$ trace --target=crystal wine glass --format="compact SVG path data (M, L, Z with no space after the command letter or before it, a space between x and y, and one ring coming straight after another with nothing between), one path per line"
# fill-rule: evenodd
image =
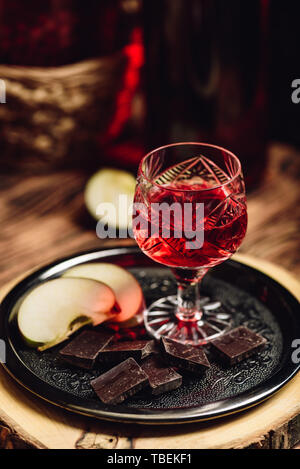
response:
M240 245L245 235L247 226L247 214L245 188L240 161L234 154L223 148L208 144L196 143L177 143L164 146L150 152L141 161L138 172L133 215L133 230L136 241L144 253L155 261L170 267L175 276L178 286L177 296L167 296L156 301L147 308L144 315L146 329L154 337L166 336L178 341L195 345L203 344L225 332L231 327L231 317L218 300L211 301L208 297L201 298L199 293L201 280L210 268L223 262L232 256Z

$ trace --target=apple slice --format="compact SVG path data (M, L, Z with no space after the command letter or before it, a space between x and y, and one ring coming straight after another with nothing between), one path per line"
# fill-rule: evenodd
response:
M63 277L77 277L93 279L104 282L112 288L116 296L116 301L121 311L113 319L114 322L119 322L127 321L142 312L144 308L144 300L142 290L138 282L133 275L123 268L114 264L106 263L92 263L88 264L82 264L74 267L68 270L64 273Z
M115 294L110 287L101 282L89 279L69 278L57 278L46 282L33 289L25 298L21 304L18 313L18 323L19 329L26 342L33 347L39 348L39 350L44 350L53 346L63 341L78 329L89 323L97 325L117 315L114 307L116 300Z
M109 168L103 168L91 177L87 183L85 190L85 201L87 208L92 216L96 219L108 224L109 226L116 227L120 229L126 229L132 225L132 217L129 211L133 201L136 182L134 177L131 173L121 170ZM112 204L115 210L104 210L105 213L99 208L101 203L108 203ZM123 201L121 201L120 196L123 196Z

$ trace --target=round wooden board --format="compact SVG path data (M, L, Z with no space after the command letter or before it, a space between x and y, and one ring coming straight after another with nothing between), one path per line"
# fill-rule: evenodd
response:
M300 439L300 373L273 397L261 404L246 411L209 422L167 426L147 426L102 422L75 414L49 404L35 396L16 383L1 366L0 369L0 448L39 448L62 449L120 449L131 448L142 449L146 448L153 449L182 449L205 448L209 449L250 448L267 448L272 449L293 447ZM261 270L282 284L300 300L300 285L288 272L273 264L243 255L235 255L235 259ZM0 289L1 300L16 281Z

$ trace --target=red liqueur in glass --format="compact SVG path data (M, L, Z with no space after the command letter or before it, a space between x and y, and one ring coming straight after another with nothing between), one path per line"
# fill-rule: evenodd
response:
M144 211L139 212L145 222L137 224L134 231L136 240L143 251L154 260L171 267L182 267L187 268L212 267L228 259L239 247L245 235L247 226L247 213L245 196L237 198L223 187L213 188L206 183L194 184L183 184L171 185L166 189L158 192L154 189L149 191L147 198L148 207ZM153 203L160 204L171 197L182 205L191 198L183 190L187 188L193 192L193 199L191 203L191 208L186 217L183 209L180 215L180 219L176 218L176 213L170 211L169 237L163 237L164 225L169 222L164 219L159 209L151 207ZM135 198L136 202L144 200L138 187ZM203 242L197 242L197 234L203 230ZM177 238L178 223L182 226L182 236ZM203 204L204 210L204 218L198 209L199 204ZM194 237L193 249L186 246L192 240L193 233Z
M170 267L175 275L178 285L178 297L161 299L149 307L146 313L146 329L157 338L163 335L185 342L201 344L219 335L229 328L230 321L224 320L226 315L217 313L206 319L199 292L200 281L209 269L223 262L232 256L243 241L247 226L247 208L244 182L240 163L236 156L222 148L207 144L181 143L162 147L146 155L140 165L134 202L133 230L136 241L145 254L155 261ZM182 323L189 323L189 331L182 327ZM159 326L152 327L152 323Z

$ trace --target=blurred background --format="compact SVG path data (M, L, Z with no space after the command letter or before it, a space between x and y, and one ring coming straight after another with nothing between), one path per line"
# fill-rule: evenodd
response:
M300 105L292 100L292 82L300 77L299 47L300 35L298 24L300 4L297 0L177 0L29 0L0 0L0 157L1 165L0 188L0 277L2 282L10 280L27 269L81 249L90 249L104 244L95 235L95 222L86 209L84 201L84 188L91 175L104 166L128 171L135 175L139 161L146 151L167 143L188 140L208 142L227 147L241 158L249 196L249 227L242 251L280 264L300 275L300 161L299 157L300 133Z

